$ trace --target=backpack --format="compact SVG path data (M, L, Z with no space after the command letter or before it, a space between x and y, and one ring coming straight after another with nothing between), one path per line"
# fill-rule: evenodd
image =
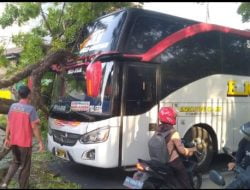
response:
M151 160L159 161L160 162L164 164L165 164L169 161L170 157L170 155L167 149L166 142L166 137L172 134L173 130L169 130L165 132L155 132L155 133L151 138L148 143L149 153Z

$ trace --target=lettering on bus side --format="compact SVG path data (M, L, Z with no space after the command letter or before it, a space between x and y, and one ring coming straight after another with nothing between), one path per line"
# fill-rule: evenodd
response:
M250 82L247 81L243 83L245 84L242 86L240 86L244 88L242 89L244 90L238 91L239 86L240 88L239 84L236 84L238 83L234 80L230 80L229 82L228 80L228 87L227 96L249 96L250 94Z
M204 113L219 112L221 112L222 111L222 107L218 106L213 107L209 106L184 106L177 108L180 112L189 112Z

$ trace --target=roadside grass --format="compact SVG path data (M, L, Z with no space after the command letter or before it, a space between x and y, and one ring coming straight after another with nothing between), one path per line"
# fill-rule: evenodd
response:
M6 122L7 118L6 120L6 115L0 114L0 126L4 128L6 127Z
M36 152L37 149L38 151L38 144L34 143L33 146L32 160L30 177L29 180L29 189L79 189L83 188L79 185L75 183L70 182L64 179L60 174L56 174L48 168L49 163L54 162L58 159L51 153L47 151L40 153ZM47 118L40 112L38 112L41 120L41 131L44 143L47 142ZM18 179L19 170L13 178L8 186L9 189L14 189L19 188ZM0 115L0 127L1 125L4 129L6 125L6 115ZM12 158L12 154L9 159L5 158L8 163ZM2 146L2 142L0 142L0 149ZM6 171L2 171L3 173L7 172L7 170Z
M32 161L31 172L29 182L29 188L32 189L81 189L81 186L75 183L74 183L67 181L63 178L57 174L53 173L48 167L49 162L51 162L55 160L54 156L49 152L37 153L39 152L33 152L32 157ZM10 183L8 187L12 189L19 188L17 177L15 176Z

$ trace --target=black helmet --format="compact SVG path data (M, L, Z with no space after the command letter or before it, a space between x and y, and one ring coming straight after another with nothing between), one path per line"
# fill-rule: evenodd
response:
M244 124L240 127L240 132L243 134L246 139L250 141L250 122L248 122Z

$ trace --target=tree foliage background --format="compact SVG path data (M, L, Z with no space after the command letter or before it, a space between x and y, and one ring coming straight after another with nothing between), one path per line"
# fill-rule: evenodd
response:
M35 88L31 90L35 101L32 103L38 108L43 108L45 111L44 105L41 101L41 90L49 97L51 86L47 83L41 83L43 78L53 79L53 74L47 72L49 67L53 63L65 62L69 52L77 52L79 45L86 37L83 30L86 25L95 19L103 15L122 8L129 7L142 7L143 3L123 2L83 2L79 3L75 2L56 2L52 3L32 2L24 2L20 3L7 3L6 7L2 15L0 15L0 26L3 28L17 24L21 27L31 20L38 22L37 27L33 28L29 33L19 33L18 35L12 36L12 42L18 47L22 48L18 64L14 67L11 65L4 55L4 47L0 45L0 69L3 67L7 68L7 75L0 80L0 89L10 86L30 76L34 75ZM238 13L242 16L242 22L250 22L250 3L244 1L238 9ZM0 99L0 113L7 113L8 106L13 102ZM50 39L48 44L45 39ZM40 66L45 65L44 68Z
M250 3L248 2L244 2L243 4L242 2L237 11L239 15L240 14L242 16L242 20L243 24L245 22L250 22Z
M3 28L17 24L21 27L31 20L38 22L37 26L27 33L20 33L17 35L12 36L12 42L18 47L22 49L18 63L16 67L11 66L4 55L4 47L0 45L0 69L3 67L7 68L7 75L0 80L0 89L10 86L30 76L33 76L33 90L32 88L33 103L36 107L41 109L46 112L46 107L42 101L41 103L41 88L49 96L51 87L47 84L40 84L43 78L53 79L53 74L47 72L52 64L65 62L71 54L69 53L77 52L79 45L86 36L84 36L83 30L86 25L97 18L103 15L122 8L131 7L141 7L144 3L122 2L83 2L79 3L75 2L56 2L52 3L32 2L23 2L21 3L7 3L4 12L0 17L0 26ZM0 99L0 103L5 104L5 109L0 109L0 113L6 113L7 108L13 102ZM49 43L46 43L45 39L49 39Z

